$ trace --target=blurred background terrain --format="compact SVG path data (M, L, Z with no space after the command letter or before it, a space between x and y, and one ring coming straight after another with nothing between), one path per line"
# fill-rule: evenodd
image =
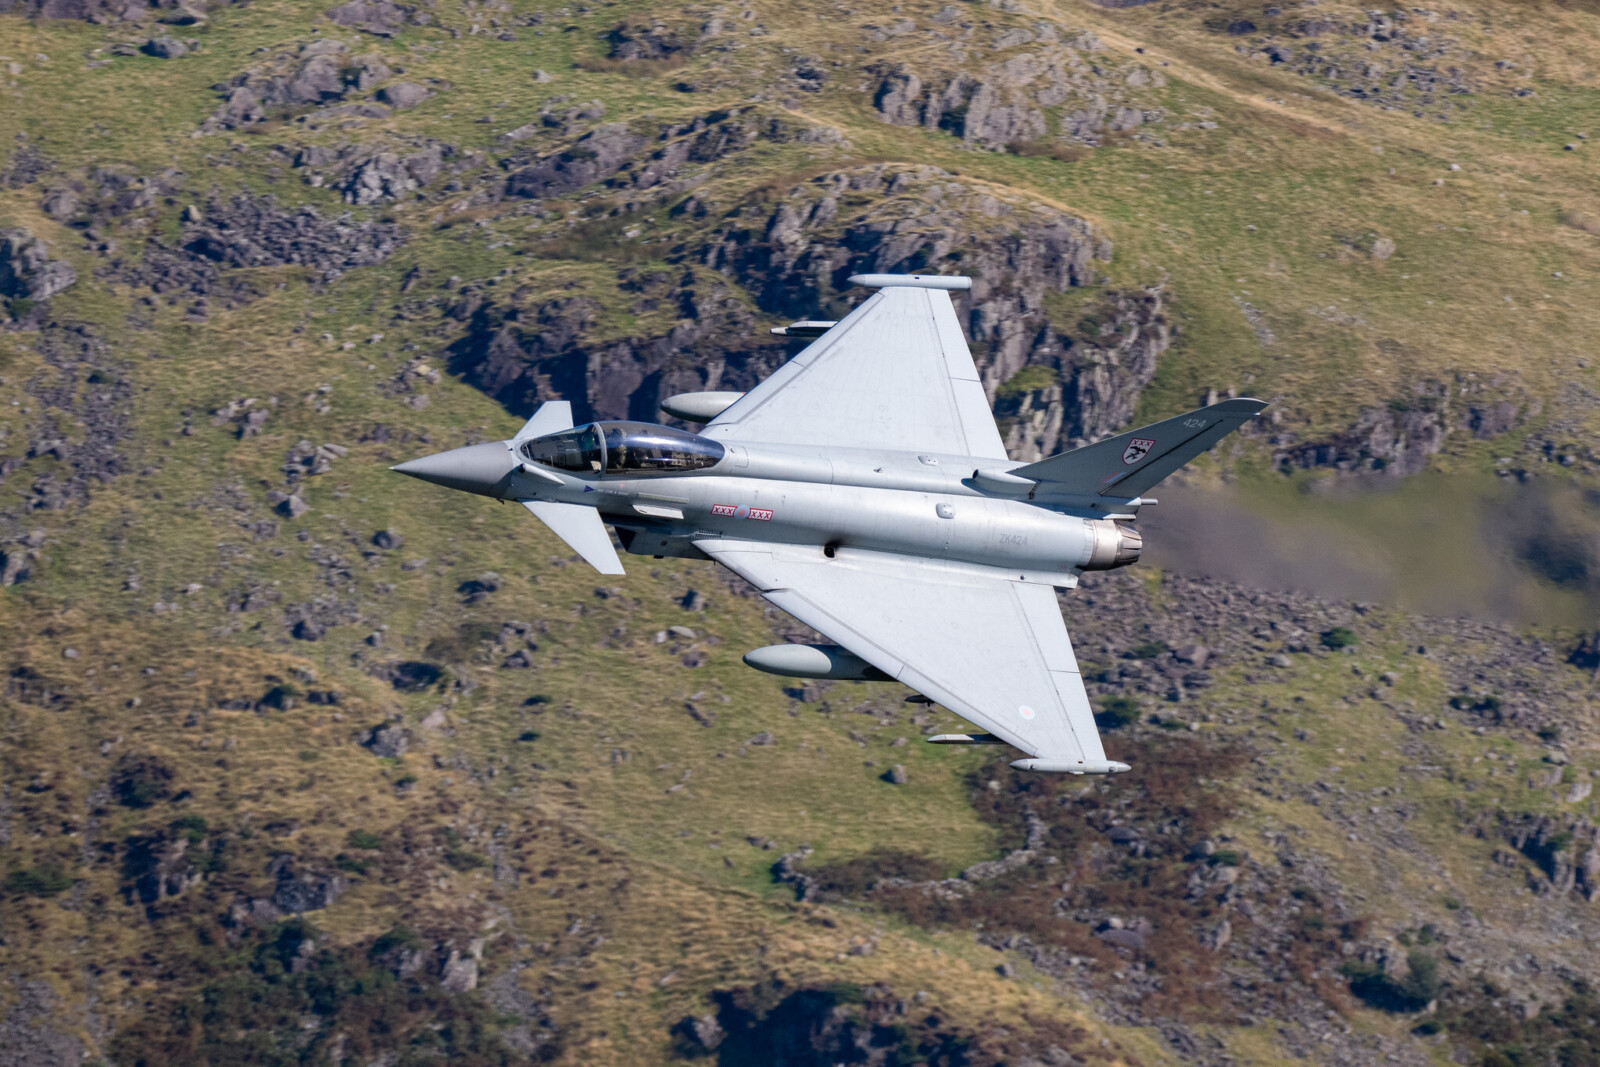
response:
M15 1064L561 1064L1589 1064L1597 1062L1600 495L1599 9L1586 0L1366 9L1340 1L779 3L0 0L0 1058ZM1264 417L1162 490L1146 521L1147 560L1061 597L1111 754L1135 769L1107 781L1018 775L996 757L923 744L958 723L890 685L786 682L746 669L740 654L803 630L711 564L629 557L626 579L600 578L523 512L390 475L392 462L509 434L544 399L570 399L579 418L645 418L677 391L748 388L794 352L767 327L849 308L851 272L916 270L973 275L957 305L1013 457L1028 461L1231 394L1271 400Z

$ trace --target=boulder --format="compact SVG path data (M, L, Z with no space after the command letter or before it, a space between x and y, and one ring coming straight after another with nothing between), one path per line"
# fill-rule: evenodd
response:
M380 152L371 156L353 168L347 177L338 187L346 203L365 205L387 199L395 199L416 188L416 182L411 178L399 156L389 152Z
M414 107L428 99L434 94L422 85L411 82L400 82L380 90L377 95L379 100L397 110Z
M0 297L33 300L43 300L62 292L76 282L78 276L66 261L50 259L46 244L25 228L0 229Z
M69 219L78 211L80 200L72 188L58 187L47 193L41 203L41 209L52 218L61 221Z
M499 574L495 572L482 572L472 579L462 582L458 587L458 591L466 597L468 603L477 603L501 588L501 579Z
M162 35L148 39L141 47L141 51L148 55L162 59L171 59L180 57L189 53L190 47L182 41L168 35Z
M440 982L444 989L454 992L463 993L472 991L478 985L479 971L478 961L471 956L462 957L457 950L452 949L448 958L442 969Z
M392 152L376 152L361 159L337 185L347 203L367 204L386 199L398 199L425 186L442 172L445 157L454 153L454 147L434 144L419 152L404 157ZM374 109L378 105L363 105ZM342 112L348 108L334 109Z
M409 735L405 729L397 723L384 723L369 730L361 743L380 758L396 758L404 754L409 746Z
M378 36L392 37L411 19L413 9L395 4L386 0L351 0L326 12L326 17L336 24Z
M625 123L613 123L598 128L585 135L569 148L553 154L528 167L515 172L507 179L506 192L511 196L534 199L561 195L605 179L619 171L646 142L644 138L631 132Z
M338 59L332 54L320 53L309 56L288 81L285 92L288 103L302 105L309 104L313 105L340 98L344 91L344 82Z
M265 115L257 95L248 86L239 86L230 91L223 105L215 116L217 121L226 128L234 128L263 120Z
M320 873L300 867L295 857L287 855L278 855L268 866L267 873L277 880L270 902L281 914L296 914L330 907L349 887L348 879L339 874Z
M727 1036L726 1032L714 1014L708 1013L698 1017L684 1017L675 1029L698 1057L708 1055L717 1049Z
M310 642L317 641L326 635L326 626L315 619L307 618L296 621L291 630L291 634L295 639Z
M1144 930L1131 928L1113 929L1109 928L1097 932L1095 936L1111 945L1132 950L1142 949L1147 941L1147 935Z
M609 43L608 58L625 61L644 60L661 60L688 50L690 46L679 40L674 32L660 21L654 21L649 27L625 22L618 24L606 37Z
M354 67L346 71L346 83L358 91L366 91L393 76L395 72L386 64L382 57L376 54L365 54L353 58Z

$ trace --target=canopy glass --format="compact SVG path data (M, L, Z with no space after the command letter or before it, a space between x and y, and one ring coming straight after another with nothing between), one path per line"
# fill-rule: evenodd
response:
M521 455L529 461L579 474L637 477L661 473L675 473L711 467L723 458L726 449L719 443L675 428L646 423L617 421L593 423L530 440L521 446Z

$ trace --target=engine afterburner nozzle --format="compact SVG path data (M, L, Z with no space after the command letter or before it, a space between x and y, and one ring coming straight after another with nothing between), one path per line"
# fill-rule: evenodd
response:
M1137 562L1141 555L1143 544L1142 537L1138 531L1125 523L1110 519L1085 520L1092 534L1092 546L1089 560L1080 565L1084 570L1107 570L1119 568Z
M512 475L521 464L502 440L472 445L426 456L393 466L394 471L442 486L475 494L502 497Z

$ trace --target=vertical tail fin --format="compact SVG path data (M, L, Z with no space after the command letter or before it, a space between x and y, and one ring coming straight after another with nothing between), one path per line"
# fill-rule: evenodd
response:
M1109 495L1126 498L1140 495L1198 456L1268 406L1265 401L1239 397L1214 404L1028 465L1011 469L1007 473L1039 482L1038 494Z

